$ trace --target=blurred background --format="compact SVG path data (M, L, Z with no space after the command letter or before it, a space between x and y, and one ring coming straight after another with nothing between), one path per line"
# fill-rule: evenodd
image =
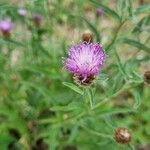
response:
M134 150L150 150L150 123L149 119L150 115L150 71L150 53L150 0L51 0L0 0L0 150L92 150L130 150L131 148L126 145L119 144L113 139L114 130L118 127L128 127L132 134L132 139L131 144ZM107 61L92 90L94 94L94 103L95 105L102 101L107 97L111 99L108 103L101 106L94 110L86 110L82 93L82 88L76 87L73 83L72 76L63 68L63 58L67 57L70 46L86 40L86 35L92 37L93 41L101 43L107 54Z

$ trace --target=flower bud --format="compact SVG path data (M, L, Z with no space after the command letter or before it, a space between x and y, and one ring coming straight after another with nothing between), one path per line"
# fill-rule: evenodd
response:
M144 75L144 81L149 84L150 84L150 71L146 71Z
M34 15L33 18L33 22L36 27L39 28L41 27L42 20L42 16L38 15Z
M117 143L122 144L129 144L131 140L131 133L128 129L123 127L120 127L116 129L115 132L114 138Z
M89 31L88 30L84 32L82 36L82 40L83 42L92 43L93 41L93 34Z
M96 17L101 17L104 13L104 12L101 8L97 8L96 11Z

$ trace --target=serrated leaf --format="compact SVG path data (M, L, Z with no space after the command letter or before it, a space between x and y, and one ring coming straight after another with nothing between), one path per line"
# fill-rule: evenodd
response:
M80 88L75 85L71 83L65 82L63 82L63 86L64 85L68 87L74 91L81 95L85 94L84 93Z

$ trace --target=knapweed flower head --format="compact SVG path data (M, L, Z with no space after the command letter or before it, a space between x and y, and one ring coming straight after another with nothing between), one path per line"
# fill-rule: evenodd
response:
M73 46L70 48L68 57L65 62L65 68L70 72L73 74L75 82L80 85L83 86L87 86L91 84L97 75L98 75L102 68L106 58L106 55L100 44L96 43L87 43L86 42Z
M25 17L27 14L27 10L24 8L19 8L18 10L18 14L21 16Z
M10 36L11 31L13 27L13 24L11 20L10 19L8 20L0 20L0 30L3 35L3 36L8 37Z

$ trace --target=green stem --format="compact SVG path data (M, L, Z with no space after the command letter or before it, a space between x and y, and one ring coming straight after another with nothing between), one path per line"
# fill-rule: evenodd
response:
M96 104L93 108L93 110L96 109L102 105L106 103L112 99L116 97L123 92L128 89L130 89L136 87L140 84L142 83L140 82L136 84L131 86L132 85L126 84L118 91L114 94L109 97L107 97L102 101Z
M92 89L88 88L85 88L84 91L84 96L83 97L86 110L89 110L88 104L89 105L90 103L90 107L92 110L93 106L93 96Z
M94 102L93 97L92 89L88 89L87 91L88 95L91 108L92 110L93 106L93 100Z
M110 44L106 47L106 51L109 51L110 49L114 44L118 36L119 32L121 28L125 22L126 20L122 22L121 22L117 28L117 29L114 35L113 39Z

